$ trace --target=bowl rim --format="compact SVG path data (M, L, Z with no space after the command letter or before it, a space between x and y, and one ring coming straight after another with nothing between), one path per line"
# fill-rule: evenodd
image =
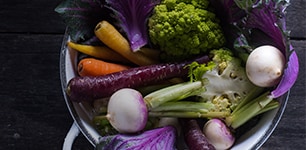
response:
M84 121L78 114L76 109L75 108L76 104L70 101L68 95L67 95L65 90L67 86L66 65L66 56L68 51L67 42L69 40L69 36L66 28L64 35L60 52L60 59L59 63L60 67L60 76L61 86L65 102L68 109L73 119L80 131L91 144L95 147L99 142L99 138L103 136L100 135L96 138L88 128L88 126ZM279 98L280 102L280 106L278 107L276 112L268 128L265 132L256 143L249 149L255 150L259 149L269 138L279 123L286 108L290 93L290 89L288 92L280 97Z

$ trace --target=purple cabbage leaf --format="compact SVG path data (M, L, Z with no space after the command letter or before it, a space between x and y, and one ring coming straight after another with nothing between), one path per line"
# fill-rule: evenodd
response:
M59 14L63 20L67 27L67 32L70 36L71 40L78 43L85 43L90 44L94 43L99 41L98 40L94 34L94 29L98 22L102 20L106 20L111 17L109 17L110 10L104 7L104 0L64 0L55 8L55 12L59 13Z
M99 140L99 143L96 147L97 150L141 150L145 149L156 150L164 149L169 150L175 150L176 130L173 126L166 126L164 127L156 128L151 130L145 131L142 133L134 135L126 134L119 134L101 137Z
M161 0L106 0L107 5L105 6L107 7L114 11L115 15L114 14L114 18L118 20L118 25L117 25L126 35L130 44L131 50L135 52L148 43L147 22L149 16L155 5L159 4Z
M232 47L239 53L242 53L246 54L259 45L268 44L272 45L278 48L286 57L287 63L282 78L280 82L276 88L272 90L271 95L274 98L281 96L287 92L294 84L296 80L298 75L299 67L298 58L289 40L289 33L286 28L286 20L285 16L286 12L286 9L289 5L287 0L218 0L211 0L212 5L214 5L217 12L221 11L221 14L218 14L222 20L222 22L226 28L226 34L228 37L228 39L234 39ZM244 54L237 54L242 55Z

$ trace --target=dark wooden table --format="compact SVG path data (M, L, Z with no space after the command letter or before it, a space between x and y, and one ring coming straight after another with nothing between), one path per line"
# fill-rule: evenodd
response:
M60 84L59 71L59 53L63 36L65 30L65 26L59 16L53 10L61 0L33 0L29 1L11 0L2 0L0 3L0 149L10 150L19 149L52 149L57 150L61 149L64 139L73 121L69 113L63 98ZM306 0L291 0L291 4L288 9L287 20L288 29L291 30L291 41L297 52L300 62L300 71L298 80L292 89L287 108L278 126L268 141L263 145L262 149L306 149L306 127L305 82L305 65L306 33ZM74 144L73 149L94 149L81 134Z

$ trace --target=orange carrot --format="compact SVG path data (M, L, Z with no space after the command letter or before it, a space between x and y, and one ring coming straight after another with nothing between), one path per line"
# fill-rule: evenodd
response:
M128 42L125 37L123 37L119 31L112 25L106 21L102 21L98 23L95 29L95 34L103 43L129 60L134 63L141 66L148 65L150 65L158 63L158 61L144 55L143 53L139 52L134 52L132 51Z
M75 43L70 41L68 42L67 43L68 47L69 47L80 52L93 57L102 59L103 60L113 61L118 62L131 62L119 54L108 47L104 46L98 46L86 45Z
M78 72L80 76L95 76L104 75L129 69L131 67L123 65L107 62L98 59L90 58L83 58L78 64Z

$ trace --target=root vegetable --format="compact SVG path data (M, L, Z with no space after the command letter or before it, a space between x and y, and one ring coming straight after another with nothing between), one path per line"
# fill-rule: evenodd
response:
M209 143L207 139L200 128L196 120L192 119L181 119L183 132L185 141L190 150L196 150L213 150L215 149L213 145Z
M216 149L221 149L219 150L225 149L223 150L228 149L233 145L235 141L235 137L232 134L230 130L224 122L223 122L219 119L211 119L204 125L203 130L203 132L207 139Z
M104 75L121 71L129 69L130 67L128 66L115 63L107 62L93 58L83 58L78 64L78 72L80 76L95 76Z
M140 92L137 91L132 89L127 88L123 88L114 93L110 98L108 105L106 118L108 119L111 124L118 132L123 133L135 133L140 131L143 130L147 122L148 116L148 111L146 105Z
M69 95L70 100L77 102L84 101L92 101L99 98L108 97L116 91L123 88L135 88L155 83L157 82L175 77L186 77L188 73L188 68L184 66L186 66L195 60L199 63L205 63L209 60L208 56L204 56L194 60L178 63L172 63L158 64L149 66L145 66L134 68L102 76L90 77L91 76L81 77L76 77L70 80L68 84L67 91L68 97Z
M251 82L258 86L263 87L271 87L277 85L279 82L283 73L284 68L285 64L285 59L283 53L275 47L269 45L265 45L257 48L252 51L247 60L246 65L246 71L247 75Z
M109 48L105 46L101 46L85 45L76 43L69 41L68 43L67 41L67 46L84 54L97 58L104 60L111 61L127 63L131 63L131 61L130 61L116 52Z

